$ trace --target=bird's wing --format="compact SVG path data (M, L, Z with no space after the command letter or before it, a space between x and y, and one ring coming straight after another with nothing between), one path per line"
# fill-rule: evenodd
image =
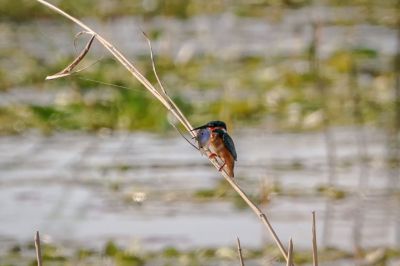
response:
M231 137L226 133L224 134L223 135L223 140L224 144L227 148L234 158L235 162L237 159L237 154L236 152L234 143Z

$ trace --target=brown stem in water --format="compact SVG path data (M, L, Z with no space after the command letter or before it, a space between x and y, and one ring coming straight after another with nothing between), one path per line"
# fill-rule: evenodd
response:
M35 245L37 261L37 265L39 266L42 266L42 258L41 251L40 240L39 231L36 231L35 238L34 237Z
M289 240L288 255L287 264L285 265L289 266L293 264L293 244L292 239Z
M317 247L316 232L315 215L315 211L313 211L312 214L312 241L313 259L313 266L318 266L318 254Z
M244 262L243 259L241 246L239 238L237 236L237 248L240 261L240 265L243 266L244 266Z

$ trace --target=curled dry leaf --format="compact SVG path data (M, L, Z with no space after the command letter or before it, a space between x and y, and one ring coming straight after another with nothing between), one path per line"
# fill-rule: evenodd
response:
M85 47L77 57L73 60L71 64L69 64L66 68L59 72L53 75L48 76L47 75L46 80L51 80L60 78L68 76L74 73L79 72L77 71L73 72L74 68L79 64L86 55L90 49L91 46L96 36L97 35L92 35ZM83 33L81 32L77 34L79 35Z

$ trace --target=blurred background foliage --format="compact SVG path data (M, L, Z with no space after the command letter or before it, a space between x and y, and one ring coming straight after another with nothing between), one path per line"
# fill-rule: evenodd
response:
M398 202L399 193L394 182L399 169L398 136L400 129L400 83L396 86L400 65L398 44L400 4L398 0L327 0L323 1L297 0L204 1L198 0L52 0L54 4L84 21L118 47L152 83L156 85L148 48L141 34L142 27L152 40L159 76L176 103L196 126L214 118L226 121L230 130L249 127L257 130L245 136L257 143L245 142L240 159L238 180L246 185L252 199L260 205L268 205L272 197L293 198L290 202L282 201L291 214L298 199L305 196L308 205L324 202L324 197L332 200L333 206L340 200L358 201L359 196L365 197L363 183L354 179L356 166L360 166L360 180L368 179L368 164L380 166L394 176L387 186ZM84 37L76 39L77 47L73 45L75 34L81 29L32 0L0 0L0 136L36 131L46 134L69 131L99 133L98 136L81 134L93 139L93 147L97 142L112 147L103 137L113 131L146 131L163 133L172 131L165 109L119 64L96 43L81 65L85 70L70 77L53 81L44 81L45 77L58 72L71 62L84 44ZM191 167L199 163L177 165L159 164L165 160L152 157L155 153L151 148L144 159L124 162L111 152L77 143L85 149L72 160L51 171L58 174L71 166L72 177L59 183L69 194L71 179L84 188L93 185L95 194L104 197L103 190L110 191L125 210L133 206L140 210L142 203L135 200L135 195L148 195L141 179L149 180L149 185L160 198L154 203L164 209L163 203L175 209L167 214L168 218L181 208L180 202L204 203L217 200L232 202L236 210L243 210L245 206L239 197L231 191L224 180L215 182L213 171L210 187L188 181L190 177L204 181L203 171L198 179ZM74 252L47 243L43 256L47 263L99 265L99 258L114 261L116 265L144 265L146 261L166 261L165 265L202 265L227 259L227 263L237 262L235 248L212 248L189 250L167 247L157 254L150 252L139 254L122 248L110 240L101 252L84 248ZM40 181L33 191L46 188L49 182L41 167L48 169L51 162L38 163L22 157L10 155L11 160L3 162L6 175L12 176L14 168L21 168L22 173L15 171L17 178L10 187L23 185L29 172L39 169ZM308 142L308 138L315 140L320 135L308 134L302 153L291 147L303 141L302 134L277 134L270 139L269 132L324 131L327 155L326 167L322 153L309 152L309 145L319 150L320 142ZM349 126L358 129L356 149L346 130L339 149L346 156L338 158L335 167L335 148L327 130L339 126ZM380 146L374 146L368 141L384 142L380 136L368 139L362 134L367 125L393 134L393 142L387 141L387 156L370 154L365 149L384 151ZM23 261L33 266L32 256L24 257L27 250L33 251L33 245L15 244L2 256L13 265ZM141 139L139 135L131 134L137 142L126 139L120 145L134 155L143 156L143 150L133 151L141 140L159 146L161 141ZM247 251L247 259L271 257L276 261L278 250L267 247ZM44 150L44 158L56 157L52 147L39 138L38 143L27 156L33 158ZM327 247L319 253L327 260L360 256ZM360 209L371 210L376 218L379 206L390 206L388 198L382 198L382 205L359 202L362 208L354 207L354 217ZM400 258L399 250L387 249L377 254L383 265L392 257ZM342 174L340 178L359 187L343 189L342 184L331 182L335 169ZM311 253L296 251L296 264L311 264ZM3 138L3 144L14 149L31 145L19 144L24 135L7 145L11 138ZM184 169L183 184L190 184L189 188L173 182L179 168ZM258 142L277 140L277 146L266 152ZM167 183L178 191L177 195L158 191ZM99 166L79 162L86 157L100 161ZM341 221L348 220L349 207L343 204L345 211L340 213ZM103 165L103 154L111 155L113 164ZM270 186L260 186L259 176L262 180L274 179ZM375 180L381 180L384 175L371 168ZM383 191L379 186L370 190L374 197ZM368 244L379 245L379 241L367 235ZM60 205L73 194L61 195ZM191 210L204 211L197 205L188 205ZM21 191L23 201L32 192ZM84 172L85 167L94 167L93 173ZM392 227L387 226L388 234L393 239ZM384 229L377 220L371 219L380 229ZM326 222L320 227L329 228L329 217ZM61 142L60 151L70 144ZM289 217L298 225L300 218ZM323 181L325 174L330 174L328 182ZM343 230L338 236L350 237ZM267 132L267 138L255 138ZM54 215L60 221L66 217ZM355 223L354 231L362 227ZM173 163L181 162L172 156ZM87 142L79 137L75 141ZM349 157L356 150L357 156Z
M356 0L352 1L334 0L317 1L307 0L263 0L241 1L234 0L226 1L220 0L208 2L207 4L200 0L172 0L168 1L154 0L131 1L129 0L107 1L81 0L58 0L52 2L64 10L77 16L94 17L102 19L106 19L129 15L138 15L148 17L164 16L185 19L193 16L207 14L217 14L229 11L237 15L250 17L259 16L265 17L269 12L283 12L287 9L294 9L320 3L331 6L358 6L363 8L368 11L366 16L369 22L382 23L394 23L378 15L380 12L374 12L376 9L396 7L397 0L384 0L379 2L372 0ZM52 12L41 7L34 1L24 0L18 0L12 1L0 0L0 8L5 11L2 16L2 20L17 21L29 21L34 19L52 16ZM396 10L392 10L391 15L395 15Z
M394 110L393 93L394 55L385 54L367 45L340 45L331 52L319 57L316 39L311 37L318 29L310 22L306 27L311 30L309 42L301 52L290 54L273 54L267 55L238 53L231 57L220 57L218 50L213 53L197 52L186 60L179 61L173 52L157 54L157 68L168 89L195 125L217 117L239 126L244 124L267 125L273 129L294 131L321 129L325 118L333 125L351 125L355 123L353 110L358 109L364 123L379 126L385 125L388 110ZM66 66L73 58L74 51L55 56L59 47L53 47L45 57L37 55L40 47L29 48L34 40L22 38L30 23L44 22L48 28L52 24L66 23L64 19L54 14L34 1L22 0L11 1L0 0L2 33L24 28L10 40L4 39L0 51L0 91L5 94L27 87L56 94L53 101L38 105L34 101L0 104L0 134L20 133L30 129L38 129L45 133L50 133L55 130L73 130L96 131L102 128L121 130L152 130L163 131L171 129L161 107L125 70L109 57L104 58L80 74L58 81L44 82L45 76L55 73ZM140 1L122 0L117 1L69 0L58 0L53 3L77 17L99 21L103 25L128 16L139 17L143 23L158 19L188 20L194 17L223 15L228 13L243 19L260 19L269 25L278 25L284 21L286 15L294 10L321 7L355 9L357 16L338 16L333 19L322 19L320 27L336 26L350 27L354 25L374 25L395 30L399 8L395 0L375 1L370 0L348 1L328 0L323 2L306 0L214 1L206 4L197 0L188 1L178 0L169 1L147 0ZM132 58L141 71L154 83L148 51ZM165 33L159 28L146 29L152 40L157 42ZM93 60L100 59L98 53L92 53ZM69 48L73 38L71 34L71 42L60 44ZM195 97L190 91L195 92L206 97ZM129 45L135 46L135 35ZM268 51L268 42L264 47Z

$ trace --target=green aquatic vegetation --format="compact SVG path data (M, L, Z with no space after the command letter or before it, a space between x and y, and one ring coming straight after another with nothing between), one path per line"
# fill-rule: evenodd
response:
M42 256L43 262L63 262L67 261L67 258L63 253L60 248L54 245L48 244L42 246Z
M121 189L121 184L119 182L115 181L113 183L112 181L109 185L110 190L116 192L120 191Z
M270 19L276 20L281 19L282 15L286 10L290 9L294 9L304 7L309 5L313 2L310 0L291 0L287 1L283 0L263 0L261 1L257 1L250 4L238 4L234 6L234 11L237 16L246 17L263 17L263 18L267 17Z
M233 205L236 209L241 210L246 210L248 206L244 200L238 195L234 195L233 198ZM249 199L251 200L258 205L260 204L260 197L257 196L259 195L250 195L248 194Z
M88 249L84 248L81 248L77 250L75 254L76 254L75 257L79 260L83 260L87 258L89 258L96 255L96 252L93 250Z
M169 126L165 115L159 115L164 113L163 112L164 107L159 104L153 99L147 97L144 92L137 93L133 93L127 90L120 90L118 96L116 103L116 116L113 116L118 118L118 128L125 128L130 130L137 129L145 129L166 130Z
M387 259L400 258L400 249L387 248L385 251L385 256Z
M30 108L32 112L32 114L38 118L38 119L43 120L50 122L55 117L61 116L65 114L61 111L58 111L55 107L47 106L30 106Z
M338 249L332 248L326 248L324 249L319 249L318 252L318 257L320 262L330 262L335 261L341 259L351 258L353 255L351 254ZM301 265L305 265L309 264L313 262L312 252L311 252L307 250L299 250L294 253L294 260L295 264Z
M236 120L248 120L248 121L260 119L265 113L265 109L266 109L265 105L261 102L257 102L256 100L251 101L247 100L248 101L242 101L236 100L227 103L227 108L229 108L233 118ZM224 105L226 104L221 104L221 106L225 108Z
M242 210L246 209L247 205L246 204L241 197L229 189L228 185L222 180L217 183L215 187L211 188L204 189L200 189L196 191L192 195L194 199L207 201L212 200L221 200L228 201L232 202L233 206L238 209ZM251 200L257 204L265 204L269 202L269 195L275 191L280 189L275 186L270 188L265 188L257 193L248 196Z
M4 108L0 108L0 135L5 134L3 135L10 134L14 134L19 133L19 130L16 126L17 125L16 121L18 121L18 116L11 110ZM22 127L20 129L23 130L26 128Z
M217 193L215 189L199 189L201 190L197 190L194 194L194 198L201 199L211 199L216 198Z
M125 172L133 168L132 167L132 166L125 164L119 164L118 166L117 164L115 168L120 171L123 172Z
M206 189L202 189L195 191L193 196L194 196L195 199L223 199L227 197L228 197L228 195L227 191L217 187L217 188Z
M119 247L118 247L116 243L112 241L108 241L104 246L102 254L109 257L113 258L114 261L117 266L128 266L126 265L135 266L139 266L144 265L145 261L144 259L130 252Z
M0 64L5 66L0 70L0 90L6 90L29 86L47 87L43 84L46 76L50 73L55 73L61 70L71 61L72 57L66 57L58 58L56 62L46 60L40 57L34 55L25 50L14 48L9 48L0 50ZM51 83L55 87L59 87L62 85L66 85L71 86L71 82L70 79L60 79ZM9 71L7 66L13 66L13 70Z
M131 265L135 266L150 265L211 265L222 263L237 262L237 252L235 246L214 248L214 247L184 250L171 246L158 251L145 252L139 256L125 248L119 247L114 241L109 241L105 245L102 251L92 250L84 247L68 249L70 252L63 252L64 247L46 244L42 245L42 254L46 254L46 264L53 265L85 265L92 266L102 264L105 255L110 263L120 266ZM273 261L283 261L280 252L276 246L270 244L257 249L250 249L242 247L243 255L246 261L259 259L272 258ZM21 254L28 254L28 256L14 256L13 253L0 255L1 265L38 265L36 263L34 250L28 249L32 252L26 253L26 246L20 246L21 250ZM319 249L319 261L322 263L334 263L335 261L354 258L354 254L339 249L327 247ZM396 249L385 248L380 250L373 248L364 251L362 254L363 258L370 257L379 250L379 257L380 261L389 261L400 257L400 251ZM300 249L295 252L294 259L296 265L307 265L312 263L312 254L311 250ZM63 255L63 253L68 253L73 255Z
M131 254L127 252L118 252L115 256L115 260L116 266L140 266L145 265L145 261L141 258L135 255Z
M46 9L40 7L36 2L25 0L18 0L14 1L0 0L0 9L5 10L3 20L22 21L28 21L37 18L49 17L53 14ZM105 9L107 8L100 9L102 5L98 5L97 8L93 8L94 0L62 0L57 4L66 11L70 13L81 16L96 16L100 18L103 16L111 16L118 12L118 5L114 5L114 8ZM130 1L119 1L119 4L123 6L123 7L127 7L126 3ZM118 13L122 14L125 12L120 12ZM140 7L140 4L135 6ZM126 13L129 10L125 10Z
M215 258L216 254L216 252L217 250L213 248L203 248L205 249L201 249L197 251L197 255L200 257L205 258Z
M354 257L354 255L348 252L336 248L330 247L326 247L328 248L320 249L318 251L319 260L322 262L334 261L336 260L350 258Z
M222 12L229 7L223 1L217 1L213 2L208 5L204 5L201 1L193 0L180 0L166 1L156 0L149 2L139 2L127 0L120 0L116 2L112 2L91 0L60 0L57 5L62 9L79 17L95 17L98 19L105 19L124 16L125 15L141 15L147 18L158 16L175 17L181 19L186 19L198 14L213 14ZM0 9L6 11L3 20L22 21L29 21L35 18L50 17L52 14L46 9L41 8L37 3L25 0L18 0L14 1L0 0Z
M139 2L127 0L120 0L116 2L99 1L91 0L59 0L58 4L60 8L79 17L94 17L105 20L128 15L139 15L148 19L156 16L173 17L181 19L187 19L197 15L208 14L220 14L231 10L235 15L243 17L258 17L267 18L273 21L280 20L287 10L295 9L309 6L314 3L310 0L267 0L257 1L246 4L238 2L234 4L221 1L212 1L208 5L204 5L202 1L194 0L181 0L165 1L157 0L146 2ZM395 25L396 21L395 0L380 1L378 6L375 1L354 1L330 0L325 5L332 6L354 7L352 6L362 7L365 12L364 17L369 23ZM26 0L18 0L12 1L4 0L0 0L0 9L5 11L2 19L12 21L28 21L39 18L47 18L53 15L46 9L40 7L37 3ZM379 12L371 12L377 8L385 8L385 16L381 16ZM350 24L355 19L350 19L345 21ZM341 23L341 21L335 21L335 23Z
M220 99L207 104L207 108L204 108L204 112L208 112L212 114L217 114L222 115L231 119L238 121L246 121L250 122L255 120L259 120L265 113L266 107L261 101L257 100L250 100L246 99L242 100L228 100Z
M104 165L100 167L99 166L99 170L105 173L108 173L108 171L112 171L125 172L129 171L135 168L135 166L134 165L124 164L125 163L120 164L116 163L118 164L106 165Z
M162 255L167 258L175 258L179 256L181 254L176 248L172 247L167 247L162 251Z
M336 261L342 259L352 258L353 254L343 251L339 249L331 248L320 248L318 251L319 262L324 263L329 262L331 263ZM275 261L283 261L283 259L280 255L279 250L275 246L271 245L266 245L263 249L249 250L246 254L246 258L260 258L266 256L276 258ZM296 265L308 265L313 263L312 251L301 249L294 252L294 258L293 260Z
M247 205L240 196L228 189L228 185L224 182L218 182L215 187L211 188L203 189L198 190L193 193L193 198L199 200L222 200L232 202L233 206L239 210L246 209ZM280 191L279 187L275 185L271 187L266 187L262 189L256 193L247 195L251 200L257 204L267 204L269 201L269 195L272 193L276 193L276 191Z
M22 249L20 245L15 245L10 248L8 253L15 255L19 255Z
M200 189L194 192L192 196L195 200L202 200L206 201L211 200L222 200L232 202L233 206L238 209L245 209L247 205L240 196L230 190L227 183L220 180L213 188ZM264 204L268 204L270 200L270 196L272 193L279 194L282 192L282 189L278 183L275 183L269 186L264 184L257 192L248 195L250 199L254 202L259 205ZM243 180L243 176L241 179Z
M3 20L7 19L8 20L18 21L31 20L32 18L31 14L35 14L38 18L38 16L45 16L50 14L51 12L40 7L36 2L27 0L18 0L12 1L4 0L0 0L0 10L4 10L2 18Z
M242 250L243 256L247 259L253 259L262 258L265 254L263 249L252 249L242 248Z
M235 194L229 189L229 184L222 179L220 179L213 188L200 189L194 192L193 197L196 199L226 199L231 197Z
M282 185L278 182L274 182L270 188L269 189L270 193L281 194L283 191Z
M351 67L353 59L351 55L347 52L343 51L339 51L335 53L326 61L327 66L332 68L336 71L343 73L347 73L351 71Z
M379 56L378 52L373 49L362 47L354 47L356 48L345 50L338 50L332 54L329 58L324 61L324 65L333 69L339 73L345 74L347 73L351 73L354 64L358 62L362 62L366 60L377 60ZM375 63L379 63L378 61Z
M0 68L0 91L4 91L10 88L12 83L6 71Z
M141 91L144 90L135 79L132 79L131 75L127 75L127 73L121 69L118 63L112 58L107 57L102 59L96 64L90 67L83 72L78 75L72 76L65 80L73 81L80 88L86 88L109 87L113 86L106 83ZM64 64L64 67L60 67L55 71L49 73L54 73L59 71L69 64L72 60L70 59L68 63Z
M292 159L291 162L287 163L276 163L272 164L271 169L272 169L280 171L292 171L303 170L305 166L304 165L301 160L302 159ZM279 184L275 184L273 185L278 185L279 187Z
M379 54L376 50L371 48L365 47L356 47L351 50L352 55L356 57L357 59L361 59L365 58L372 59L378 58Z
M175 0L171 1L164 1L158 2L158 11L163 14L167 16L173 16L178 18L185 19L192 15L194 15L190 13L191 10L189 9L190 3L191 5L190 1L178 0Z
M50 133L55 130L74 130L97 131L104 128L126 130L135 130L140 129L149 130L164 131L171 127L170 126L165 115L159 115L163 113L163 107L150 98L143 92L122 89L116 90L114 99L96 99L88 101L85 93L78 93L79 97L74 101L62 105L40 106L36 105L26 106L0 107L0 122L1 120L0 131L4 133L17 133L22 130L29 128L37 128L46 133ZM191 110L192 106L177 97L173 97L183 110Z
M305 85L307 83L312 83L315 79L313 78L315 78L312 73L299 73L295 71L286 71L281 74L281 79L283 86L285 86L291 88L298 88Z
M279 56L267 58L256 56L244 56L228 59L223 59L207 55L194 55L181 62L169 56L161 55L156 57L156 64L159 75L169 93L183 111L195 123L219 117L223 120L229 120L238 125L243 123L256 125L267 117L274 121L277 128L292 131L320 129L323 125L321 117L326 113L331 126L354 124L352 91L348 84L350 67L349 63L355 60L373 62L380 57L375 50L360 47L349 50L340 50L321 62L321 80L324 85L326 97L322 100L322 92L315 86L316 75L307 67L306 53L298 57ZM80 73L64 79L46 82L44 89L51 89L53 93L62 88L69 96L65 97L57 93L56 101L45 106L24 105L9 107L0 107L0 133L5 134L12 134L35 128L47 134L60 130L80 130L93 132L106 128L114 130L155 130L161 132L171 129L164 114L159 115L163 109L146 91L111 58L104 58L98 63ZM12 80L6 89L10 87L31 85L42 86L45 75L60 71L72 58L61 58L52 64L24 53L26 64L19 79L13 79L12 73L0 74L0 82ZM375 84L387 89L387 81L383 85L379 81L360 87L361 111L366 123L378 123L382 118L382 114L391 109L387 100L388 90L375 90ZM148 55L138 56L138 67L154 84L156 82ZM392 74L379 68L371 70L368 63L368 69L362 69L364 75L384 77L385 80L390 80ZM87 65L94 60L89 58L83 65ZM123 87L116 87L109 84Z
M112 241L108 241L105 245L104 250L103 248L103 253L108 256L112 257L116 255L119 251L120 249L116 244L116 243Z
M312 263L312 255L311 253L307 253L296 251L294 254L293 262L298 265L303 265L308 263Z
M347 195L347 193L343 190L337 187L329 186L321 186L316 188L316 191L320 194L327 197L332 199L339 200L345 198Z

